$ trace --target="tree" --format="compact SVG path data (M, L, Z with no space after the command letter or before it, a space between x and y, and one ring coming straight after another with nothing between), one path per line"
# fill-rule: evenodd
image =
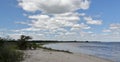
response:
M33 38L32 37L23 35L21 35L20 39L18 41L18 45L19 49L24 50L28 48L30 43L28 43L28 40Z

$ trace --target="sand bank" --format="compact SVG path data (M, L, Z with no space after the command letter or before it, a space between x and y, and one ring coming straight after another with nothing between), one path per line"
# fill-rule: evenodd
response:
M26 50L25 53L26 54L29 56L27 57L26 58L23 62L113 62L108 60L103 59L88 55L82 54L73 54L62 52L52 51L41 49L37 49L39 50Z

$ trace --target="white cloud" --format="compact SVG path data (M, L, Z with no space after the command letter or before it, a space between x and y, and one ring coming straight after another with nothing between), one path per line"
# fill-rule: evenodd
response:
M110 24L110 29L116 30L120 30L120 24L118 23L114 24Z
M78 36L82 36L78 33L80 33L79 31L81 31L85 29L90 29L91 27L83 23L77 23L80 22L80 16L84 16L83 15L76 13L68 12L70 13L65 13L53 15L52 17L48 15L43 14L33 15L28 16L28 18L32 19L31 20L31 23L23 23L30 26L29 28L25 28L17 31L18 32L27 32L25 31L30 32L28 31L34 32L38 32L35 34L43 34L45 38L46 36L47 40L49 36L53 37L55 39L57 35L57 38L62 36L66 36L67 38L65 39L72 37L72 35L80 37ZM76 35L77 32L78 34ZM83 33L82 35L84 35ZM36 35L35 36L36 38ZM51 36L52 35L54 36Z
M75 35L77 33L75 32L66 32L65 35Z
M112 23L114 24L110 24L110 26L106 29L102 31L104 32L108 32L115 33L119 33L120 35L120 24L118 23Z
M79 24L76 22L80 21L80 17L78 16L81 16L77 13L66 13L62 14L54 15L52 17L50 16L41 14L37 15L28 16L28 18L32 19L32 22L27 25L32 25L30 26L34 28L45 29L49 30L63 28L68 27L72 27L74 25Z
M115 23L117 24L110 24L109 28L107 29L112 30L110 31L114 34L119 34L120 36L120 23Z
M42 29L36 28L30 27L32 28L27 28L19 30L17 31L40 31Z
M30 22L29 23L23 22L19 22L19 24L24 24L29 25L29 28L19 29L21 30L15 30L18 32L25 32L22 34L28 34L26 33L30 31L30 33L29 35L34 37L34 39L53 39L62 40L60 39L65 40L96 40L100 38L100 35L93 37L94 33L90 31L89 29L93 28L92 27L88 25L92 24L90 25L100 25L102 24L102 20L95 20L91 17L85 17L88 16L84 13L79 13L75 11L78 10L87 10L89 8L90 4L90 0L19 0L18 3L19 3L18 5L24 10L28 12L31 12L35 14L33 15L26 15L25 13L25 16L28 16ZM38 12L36 11L42 12L40 14L36 14L33 12ZM115 30L116 26L112 25L111 27L112 29L114 28ZM82 22L81 19L82 17L85 21L86 22ZM83 31L85 30L89 30L88 32ZM107 30L103 32L108 32ZM32 32L34 33L31 33Z
M85 14L83 13L80 14L72 12L67 12L69 13L56 14L51 17L51 16L43 14L33 15L28 16L28 18L32 19L31 22L32 23L23 23L32 27L24 29L21 30L26 31L24 30L29 31L36 31L45 30L49 31L54 30L58 31L60 29L64 30L65 32L66 28L70 28L71 31L81 30L86 29L90 29L91 27L83 23L79 23L80 21L80 17L84 17Z
M100 25L102 24L102 20L95 20L91 17L84 17L84 21L85 19L87 24Z
M85 29L90 29L91 27L87 25L86 25L83 23L79 24L76 24L72 26L71 31L77 31Z
M107 29L103 30L103 32L111 32L111 30L110 29Z
M41 11L45 13L50 13L54 14L58 13L62 13L74 11L80 9L84 9L84 10L89 8L90 2L89 0L19 0L18 3L19 1L19 6L23 8L24 10L32 12Z
M29 16L28 18L33 19L37 19L38 21L38 19L42 20L49 19L49 16L47 15L31 15L33 16Z
M25 22L14 22L17 24L24 24L22 25L26 24L25 25L29 23Z

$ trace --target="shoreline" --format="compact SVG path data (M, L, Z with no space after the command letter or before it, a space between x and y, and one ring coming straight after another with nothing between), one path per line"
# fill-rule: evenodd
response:
M44 49L38 48L40 49L34 50L28 50L24 51L27 56L24 61L21 62L113 62L113 61L108 60L96 57L96 56L89 55L80 53L81 54L72 53L72 54L60 51L55 51Z

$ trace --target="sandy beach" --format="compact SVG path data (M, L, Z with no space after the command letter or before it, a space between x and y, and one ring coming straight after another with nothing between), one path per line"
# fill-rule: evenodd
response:
M26 50L25 53L27 56L25 60L21 62L113 62L108 60L103 59L88 55L84 54L77 54L73 53L73 54L62 52L53 51L42 49L39 49L35 50Z

